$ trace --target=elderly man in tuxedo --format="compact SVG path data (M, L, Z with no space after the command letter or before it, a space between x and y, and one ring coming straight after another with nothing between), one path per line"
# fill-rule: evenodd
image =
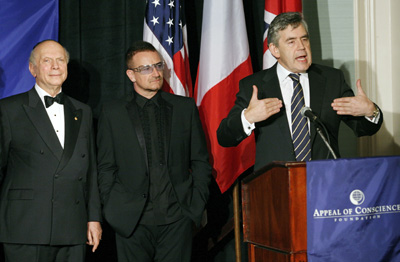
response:
M0 100L0 162L1 166L0 173L1 184L0 193L0 240L3 244L6 261L15 262L49 261L77 262L85 260L86 242L93 246L92 251L96 250L101 237L101 215L99 193L97 183L97 173L91 109L86 105L62 93L61 87L67 76L68 51L58 43L52 40L46 40L34 46L29 61L29 69L36 81L35 86L27 92Z
M326 134L335 155L339 156L338 139L339 126L342 121L350 127L357 136L372 135L379 130L383 120L382 112L365 94L362 89L360 80L357 81L357 96L345 82L343 73L336 69L312 63L312 57L307 24L300 13L282 13L273 20L268 31L268 42L271 53L277 59L277 63L269 69L258 72L241 80L235 104L226 118L222 120L217 131L218 142L225 147L236 146L254 131L256 140L256 154L255 169L259 169L274 160L287 161L308 161L314 159L334 158L313 126L301 114L302 107L310 107L326 128Z

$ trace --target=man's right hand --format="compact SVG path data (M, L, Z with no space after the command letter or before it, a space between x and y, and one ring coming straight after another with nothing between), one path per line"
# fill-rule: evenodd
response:
M244 114L247 121L251 124L266 120L271 116L279 112L282 107L282 101L277 98L268 98L260 100L258 98L258 88L253 84L253 91L251 99L249 104Z

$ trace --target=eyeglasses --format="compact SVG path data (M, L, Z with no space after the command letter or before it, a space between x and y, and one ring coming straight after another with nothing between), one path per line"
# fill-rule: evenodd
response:
M152 73L154 68L158 71L162 71L164 68L165 63L166 62L162 61L161 62L149 65L146 65L140 66L136 68L129 68L127 69L131 70L135 72L138 72L145 75L150 74Z

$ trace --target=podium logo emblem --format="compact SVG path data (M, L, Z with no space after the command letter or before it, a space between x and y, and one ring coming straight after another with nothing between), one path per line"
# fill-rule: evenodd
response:
M350 197L349 197L352 204L356 205L360 205L364 202L365 198L365 197L364 193L360 190L356 189L357 190L353 190L350 194Z

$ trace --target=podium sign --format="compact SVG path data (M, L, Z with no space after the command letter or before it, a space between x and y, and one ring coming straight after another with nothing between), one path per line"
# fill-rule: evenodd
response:
M322 261L339 261L343 262L350 261L400 261L400 156L386 157L313 161L307 163L307 256L309 262Z

